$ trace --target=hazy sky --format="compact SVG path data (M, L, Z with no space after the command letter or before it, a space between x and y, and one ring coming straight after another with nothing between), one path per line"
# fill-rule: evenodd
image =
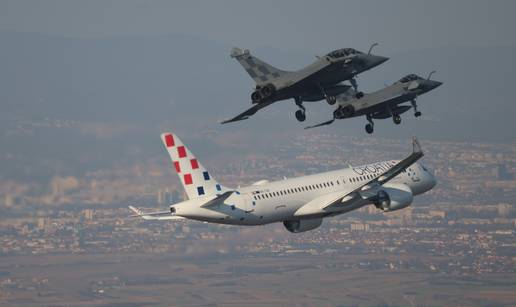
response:
M183 34L251 48L267 46L285 50L296 50L303 49L311 53L335 47L350 46L366 50L371 42L380 42L384 52L458 45L497 45L516 44L516 19L512 17L516 9L516 1L488 1L484 0L444 1L287 1L179 1L97 0L80 1L68 0L29 1L24 0L0 0L0 31L40 32L57 35L92 37L120 35L144 35Z

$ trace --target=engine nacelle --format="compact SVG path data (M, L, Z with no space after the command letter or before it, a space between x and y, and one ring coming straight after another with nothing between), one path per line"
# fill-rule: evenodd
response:
M384 185L374 198L373 201L376 207L386 212L402 209L408 207L412 203L413 199L413 194L409 186L403 184L389 183Z
M273 96L275 96L274 95L276 91L276 87L272 84L270 83L264 86L260 89L260 93L262 97L262 99L267 99Z
M353 105L349 104L346 105L342 106L341 106L334 111L334 118L338 119L342 119L351 117L355 113L355 109Z
M294 220L284 221L283 223L286 229L291 232L294 233L298 233L307 231L312 230L319 227L322 223L322 218L316 218L312 219L306 219Z

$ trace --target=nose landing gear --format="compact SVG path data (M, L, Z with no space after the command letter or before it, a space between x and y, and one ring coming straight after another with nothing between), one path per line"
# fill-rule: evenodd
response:
M364 93L360 91L358 91L358 86L357 82L355 78L351 78L349 81L356 93L355 96L356 99L359 99L363 97L364 95Z
M417 105L415 100L411 100L411 104L413 108L415 113L414 114L415 117L419 117L423 114L421 112L417 110Z

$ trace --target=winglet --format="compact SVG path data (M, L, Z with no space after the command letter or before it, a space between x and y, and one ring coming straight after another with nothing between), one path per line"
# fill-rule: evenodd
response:
M416 153L422 153L422 150L420 145L416 137L414 135L412 142L413 148L413 152Z

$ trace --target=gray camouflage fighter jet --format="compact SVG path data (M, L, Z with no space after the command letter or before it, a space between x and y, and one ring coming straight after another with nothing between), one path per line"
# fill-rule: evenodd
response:
M393 84L375 92L369 93L357 98L352 90L337 96L338 106L333 115L333 119L313 126L306 127L306 129L332 124L337 119L342 119L361 116L365 115L369 123L365 127L367 133L371 134L374 130L374 126L373 119L384 119L392 117L394 124L401 124L401 114L413 108L415 117L421 116L421 112L417 110L416 98L421 95L438 87L443 83L436 81L430 80L431 75L435 72L431 72L426 80L414 74L407 75ZM409 101L412 105L400 105Z
M298 121L306 120L305 108L301 102L306 101L317 101L325 99L331 105L335 104L337 95L348 91L352 86L358 98L364 94L358 91L355 76L388 61L387 57L370 54L372 49L377 44L373 44L367 54L351 48L338 49L318 58L315 62L297 71L284 71L276 68L251 55L249 50L242 50L234 47L230 55L241 64L256 83L255 89L251 95L251 99L254 106L233 118L223 121L222 124L247 119L261 109L275 102L293 98L299 109L295 114ZM351 86L340 83L349 80Z

